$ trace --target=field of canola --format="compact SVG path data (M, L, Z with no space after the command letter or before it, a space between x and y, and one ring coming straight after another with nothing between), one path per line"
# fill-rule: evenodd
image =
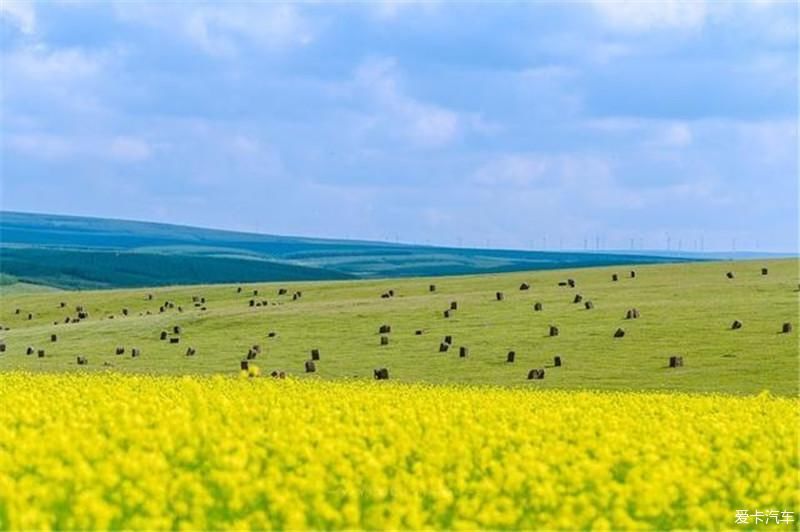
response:
M800 511L798 448L800 399L765 395L742 396L612 392L539 391L503 388L231 377L157 377L110 374L56 375L5 373L0 380L0 529L76 529L411 528L734 528L736 509Z

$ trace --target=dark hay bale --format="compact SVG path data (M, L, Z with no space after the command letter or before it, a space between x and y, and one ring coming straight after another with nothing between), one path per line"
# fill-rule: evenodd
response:
M452 301L450 304L450 309L453 310L457 310L458 308L458 302L456 301Z
M176 337L173 337L169 339L169 342L172 344L176 344L180 342L180 338Z
M314 361L309 360L305 362L305 372L308 373L312 373L316 372L316 366L314 362Z
M61 301L59 306L61 307L59 308L65 308L66 306L66 302Z
M51 338L50 336L51 342L57 342L57 338L58 339L56 334L51 334Z
M83 320L83 319L87 319L89 315L88 312L84 311L82 311L78 313L78 319Z
M183 312L183 310L182 306L178 306L177 310L179 311L177 312Z
M792 324L788 322L782 324L782 333L791 333L793 329Z
M87 365L88 363L88 359L84 356L77 356L77 364L80 365Z
M237 288L236 293L241 293L242 291L242 287L240 286L238 287Z
M415 333L415 335L421 335L423 334L423 330L416 330Z
M186 356L195 356L196 354L196 349L192 347L188 347L186 352Z
M279 288L278 293L279 297L281 295L285 295L287 293L287 289L285 288Z
M278 373L277 370L273 370L270 374L270 375L272 378L276 378L278 377Z
M561 367L562 365L562 361L561 356L554 356L554 366L557 367Z
M498 301L502 301L504 298L504 294L501 292L496 292L496 300Z
M390 297L394 297L395 293L393 289L389 289L391 290L388 290L388 293Z
M136 358L140 356L141 354L140 350L137 348L132 348L131 351L131 356L132 358Z
M253 351L260 354L261 352L261 348L259 344L254 344L251 348Z
M391 296L387 293L382 293L380 297L384 299L387 299Z
M258 354L257 352L252 349L248 349L248 351L246 355L246 359L248 360L252 360L256 358Z
M270 331L267 336L270 338L276 337L276 332L272 331Z
M128 316L129 311L128 308L124 308L122 309L122 313L124 316Z
M445 342L441 342L443 343L440 343L439 350L440 353L446 352L449 350L450 344Z
M200 309L200 311L206 311L207 309L207 307L203 306Z
M146 299L149 300L153 300L153 294L147 294Z
M625 336L625 332L622 328L618 328L614 333L613 337L616 338L621 338Z
M549 335L550 337L554 337L559 335L559 328L555 326L550 326L549 329Z
M630 309L626 312L626 318L624 318L630 320L633 319L638 319L640 316L638 309L634 308Z
M205 304L206 302L206 301L205 297L201 297L200 299L200 303Z
M614 273L613 275L612 273L612 280L613 282L617 282L618 280L618 274Z
M160 307L159 308L159 312L162 313L164 312L164 307L162 306Z
M296 293L294 293L292 297L292 300L295 301L298 299L298 294Z
M468 347L462 346L459 349L459 357L464 358L468 356L469 352L469 351Z
M316 361L320 359L320 353L319 349L312 349L311 352L311 360L315 360Z
M243 371L248 371L249 369L249 361L245 360L241 360L243 361L240 361L240 370Z
M430 284L429 287L429 292L435 292L436 290L436 285L434 284Z
M115 353L116 355L120 355L124 354L125 350L126 349L122 346L117 346L115 349Z
M520 284L519 290L523 291L525 290L529 290L530 286L529 283L525 282L524 282Z
M583 298L581 294L576 294L574 297L573 302L574 304L582 302Z
M528 373L528 377L527 375L528 380L540 380L544 379L545 374L545 370L543 369L531 369Z
M373 373L376 380L388 380L389 378L389 373L387 368L380 368L378 369L374 369Z
M741 329L743 325L743 323L739 320L734 320L731 326L731 329L734 330Z
M563 287L568 286L568 283L565 281L559 281L558 284L558 286Z
M262 300L261 302L263 306L268 306L269 303L268 300Z
M26 355L31 355L34 353L34 349L32 346L28 346L26 350Z
M386 324L384 324L379 327L379 334L386 334L391 332L391 326Z
M574 288L576 285L575 280L570 278L571 279L567 279L567 283L569 286L570 287Z
M181 334L182 330L183 329L179 326L177 325L173 327L173 333L176 334Z
M279 379L285 379L286 377L286 373L284 371L280 371L278 375Z
M33 318L33 314L31 313L29 313L27 317L28 320L32 320Z
M444 318L449 318L451 314L451 310L445 310L443 313Z
M43 349L39 349L37 352L38 359L39 358L44 358L45 356L45 350Z
M536 302L534 305L534 311L542 311L543 309L543 304L540 302Z
M764 267L765 268L761 268L761 275L764 276L768 275L768 268Z
M199 302L199 296L192 296L192 301L195 302Z
M682 367L684 365L683 358L682 356L670 356L669 361L669 367L672 368Z
M254 299L250 299L249 301L249 305L250 307L254 307L256 305L256 301Z
M633 270L631 270L629 276L630 274L630 278L636 278L636 272Z
M734 273L729 271L729 272L726 273L726 277L729 279L734 279L735 276Z
M5 352L6 350L6 344L4 343L0 343L0 352Z
M168 334L167 331L161 331L160 336L160 340L165 340L168 338Z
M593 302L591 300L587 300L584 304L586 310L590 310L594 308Z
M451 345L453 344L453 340L452 335L446 335L444 338L444 342Z
M383 334L380 338L380 345L383 346L388 345L389 343L389 337L384 335Z
M254 289L252 295L255 296L259 295L259 291L258 289Z
M507 354L507 358L506 362L509 363L514 363L515 361L515 355L516 357L515 351L509 351Z

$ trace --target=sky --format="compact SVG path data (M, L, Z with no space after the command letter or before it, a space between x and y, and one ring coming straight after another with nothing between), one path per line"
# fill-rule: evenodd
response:
M308 3L92 2L69 0L36 3L0 0L0 209L120 218L287 235L371 239L443 245L532 249L642 249L798 251L798 8L795 2L744 1L730 2L460 2Z

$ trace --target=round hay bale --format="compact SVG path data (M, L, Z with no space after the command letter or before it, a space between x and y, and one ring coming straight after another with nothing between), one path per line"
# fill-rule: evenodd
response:
M669 361L669 367L672 368L682 367L684 365L682 356L670 356Z
M507 353L507 357L506 362L509 363L514 363L516 354L515 351L510 351Z
M729 279L734 279L735 277L734 273L730 271L726 273L726 277Z
M545 374L545 370L543 369L531 369L528 373L528 380L540 380L544 379Z
M534 305L534 311L542 311L543 309L543 304L540 302L536 302Z
M436 290L436 285L434 284L430 284L429 287L429 292L435 292Z
M573 303L576 304L582 302L583 298L581 294L577 294L574 296Z
M57 336L56 334L51 334L51 338L50 336L51 342L57 342L58 337Z
M376 380L388 380L389 378L389 373L387 368L380 368L378 369L374 369L373 373Z
M584 304L584 306L586 310L590 310L594 308L593 302L591 300L587 300Z
M450 344L446 343L447 342L442 342L441 344L440 342L439 351L441 353L446 352L449 350Z
M320 360L320 353L319 349L315 349L317 348L311 350L311 360L316 361Z
M731 329L733 330L737 330L742 328L743 327L743 323L739 320L734 320L731 325Z
M522 282L519 288L520 291L530 290L530 284L526 282Z
M551 325L549 328L549 335L550 337L554 337L559 335L559 328Z
M764 267L762 268L761 269L761 275L764 276L768 275L768 268Z
M621 338L625 336L625 331L621 328L617 328L613 336L615 338Z
M468 356L469 352L469 348L464 346L461 346L459 349L459 356L460 358L464 358Z
M451 345L453 344L453 339L452 335L446 335L444 338L444 342Z
M612 274L612 280L613 282L617 282L619 278L617 273L613 273L615 274Z
M793 327L791 323L787 322L782 324L782 333L791 333L793 329Z
M496 300L498 301L502 301L504 298L504 294L501 292L496 292Z
M458 302L456 301L452 301L450 304L450 310L457 310L458 308Z
M316 366L314 361L310 360L309 360L305 362L305 372L308 373L312 373L316 372Z
M389 337L385 335L382 335L380 338L380 344L381 346L385 346L389 344Z

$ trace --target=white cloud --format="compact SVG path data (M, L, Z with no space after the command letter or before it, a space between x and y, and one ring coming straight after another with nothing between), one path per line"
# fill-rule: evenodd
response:
M356 84L370 95L382 112L388 114L393 127L403 130L406 136L416 143L424 146L435 147L447 144L456 138L464 125L464 117L449 109L417 100L407 95L399 88L397 67L394 59L369 59L359 67L356 73ZM467 122L483 127L487 125L474 116L470 116Z
M95 56L91 56L79 49L70 48L62 49L52 49L40 44L33 46L22 47L2 55L7 75L15 79L20 76L38 82L61 83L76 79L89 77L97 73L100 67L101 59Z
M609 117L601 119L590 120L583 122L582 126L588 129L614 135L629 135L636 144L642 147L653 148L679 148L689 146L693 140L692 124L684 121L650 119L623 117Z
M480 185L491 186L508 186L521 188L534 187L581 187L588 180L608 180L612 174L610 163L602 158L581 154L558 154L514 153L496 156L479 167L472 176L472 182Z
M614 29L633 32L639 32L657 29L697 29L702 27L706 20L708 12L706 4L703 0L684 1L680 0L661 0L655 1L633 0L595 0L590 3L606 25Z
M83 137L71 135L60 135L48 133L22 133L7 136L6 142L9 149L28 158L50 161L61 161L71 159L84 159L107 160L124 163L145 161L152 156L152 146L146 141L140 138L129 136L118 136L110 138L102 137Z
M122 136L114 138L111 142L109 153L115 160L126 162L135 162L145 160L149 158L151 154L151 148L148 143L140 139L132 137Z
M281 49L309 44L314 38L313 28L308 20L300 14L296 6L291 4L266 3L228 4L222 6L211 4L180 4L158 3L119 2L115 4L117 16L125 20L143 23L170 32L178 31L184 38L210 55L227 56L236 54L243 42L265 49Z
M30 35L34 34L36 30L36 16L34 7L31 2L23 0L3 0L0 4L0 19L7 19L19 29L23 34Z

